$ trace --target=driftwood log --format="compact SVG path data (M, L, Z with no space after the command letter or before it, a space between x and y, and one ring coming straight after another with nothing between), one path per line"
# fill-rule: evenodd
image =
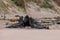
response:
M10 25L11 26L5 27L8 28L22 28L29 27L39 29L49 29L49 27L44 26L46 25L40 25L42 24L36 21L35 22L35 18L34 20L33 18L28 16L27 14L25 17L21 16L22 17L19 17L18 23Z

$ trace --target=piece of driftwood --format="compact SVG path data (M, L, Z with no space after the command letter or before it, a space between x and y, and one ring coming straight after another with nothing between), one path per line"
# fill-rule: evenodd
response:
M19 17L18 23L14 24L12 24L12 25L5 28L22 28L29 27L39 29L49 29L49 27L44 26L46 25L40 25L42 24L36 21L35 22L35 18L34 20L33 18L28 16L27 14L25 17L21 16L22 17Z

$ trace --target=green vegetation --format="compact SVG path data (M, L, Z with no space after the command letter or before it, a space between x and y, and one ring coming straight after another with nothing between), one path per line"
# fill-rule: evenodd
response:
M44 0L44 1L41 5L41 7L48 8L52 8L52 6L49 2L49 0Z
M24 12L27 13L26 10L26 0L11 0L19 7L24 9L22 10L26 11Z
M17 6L22 7L23 7L23 4L22 6L23 2L22 0L12 0Z

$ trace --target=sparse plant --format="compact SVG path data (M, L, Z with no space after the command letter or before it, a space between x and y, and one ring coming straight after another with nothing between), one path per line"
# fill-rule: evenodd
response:
M26 13L27 13L26 10L26 0L12 0L17 6L23 8L25 12Z
M44 0L42 4L41 3L41 7L48 8L52 8L52 6L49 2L49 0Z
M23 4L22 6L23 2L22 0L12 0L17 6L22 7L23 7Z

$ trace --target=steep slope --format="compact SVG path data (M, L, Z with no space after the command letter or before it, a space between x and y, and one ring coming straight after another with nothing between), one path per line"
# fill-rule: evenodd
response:
M0 0L0 8L1 12L7 12L7 6L5 4L2 0Z
M5 15L7 19L8 18L11 19L9 18L14 18L15 15L23 15L23 13L24 13L22 8L17 7L17 6L14 4L15 3L10 0L0 0L0 2L2 5L0 7L1 12L0 15L0 19L2 15L3 16ZM4 9L4 10L3 11L3 9ZM2 17L2 18L3 18L3 17Z
M34 3L32 2L27 5L29 6L27 10L28 10L28 14L33 17L38 18L50 17L50 18L58 16L60 16L58 13L57 15L57 12L51 9L47 8L40 8L40 6L37 6L36 3Z
M60 15L60 7L52 0L49 1L50 4L54 6L53 7L52 9L48 8L44 8L44 7L41 8L40 4L41 6L40 2L41 4L44 0L39 1L37 0L38 1L33 0L33 3L32 1L28 2L27 3L26 7L27 13L28 15L36 18L47 17L51 17L60 16L59 13ZM5 17L6 15L6 18L12 18L16 15L27 15L25 14L24 13L23 9L15 5L13 1L9 0L0 0L0 11L1 15L5 15L3 14L6 13ZM45 5L45 4L44 3L44 5Z

